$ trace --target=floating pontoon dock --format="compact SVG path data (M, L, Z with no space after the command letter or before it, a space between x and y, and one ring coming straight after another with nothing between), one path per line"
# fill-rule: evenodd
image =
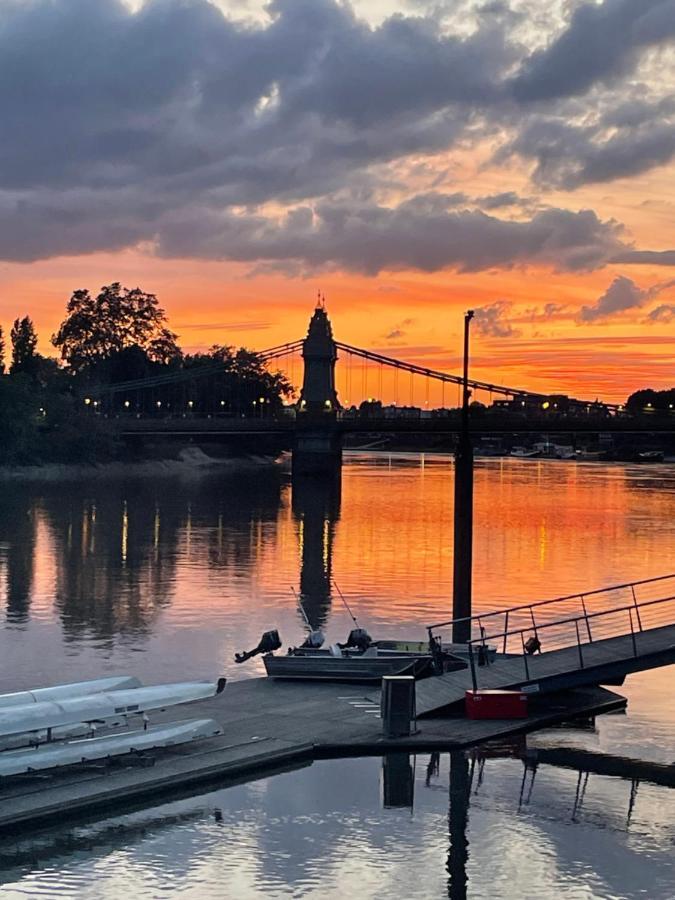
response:
M114 804L146 797L153 803L198 782L251 778L263 772L310 762L314 757L377 754L393 751L455 750L579 717L622 709L626 700L596 685L603 683L616 684L632 672L675 663L675 576L615 588L617 603L610 604L607 591L522 606L474 617L473 630L480 635L470 643L472 665L467 669L417 682L418 731L409 737L393 739L383 737L379 715L380 689L341 684L288 682L266 678L252 678L229 684L222 694L152 716L153 724L198 718L212 719L224 730L222 735L103 763L89 763L55 770L53 775L14 776L0 781L0 829L99 808L109 813ZM470 688L520 688L532 694L529 718L507 721L471 721L461 716L464 692ZM479 649L495 644L499 652L493 663L485 664L489 655ZM531 637L536 637L540 652L526 652ZM500 616L504 625L491 625ZM441 623L435 631L453 623ZM627 589L631 603L624 602Z

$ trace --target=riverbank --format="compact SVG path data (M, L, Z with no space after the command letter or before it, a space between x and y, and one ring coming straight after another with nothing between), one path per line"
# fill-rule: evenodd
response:
M271 456L253 455L221 457L212 457L195 447L181 449L175 458L160 458L137 460L121 460L90 464L86 463L66 464L48 463L37 465L15 466L0 466L0 483L52 483L111 480L126 478L195 478L220 472L235 473L278 465L280 460Z

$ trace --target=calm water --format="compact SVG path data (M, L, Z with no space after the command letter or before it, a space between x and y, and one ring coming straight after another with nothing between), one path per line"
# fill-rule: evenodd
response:
M277 626L285 643L298 642L303 628L290 588L301 591L310 618L334 639L345 637L351 622L330 584L335 579L371 633L420 635L424 624L449 617L452 567L452 467L449 458L426 455L349 455L340 487L318 484L292 492L287 474L277 468L242 474L51 486L3 485L0 506L0 597L6 602L0 640L3 690L129 670L149 682L194 677L242 677L259 672L259 662L235 668L232 653L256 643L262 631ZM675 898L673 791L660 787L540 765L533 784L521 761L506 758L475 762L467 810L463 762L454 759L453 810L449 812L449 757L321 762L299 771L44 835L0 843L2 896L162 897L335 896L358 891L365 897L412 896ZM675 571L675 469L671 468L506 460L480 461L476 478L475 605L487 609ZM675 762L673 668L633 676L622 690L629 698L629 714L599 719L594 730L553 730L529 739L530 746L568 745L666 763ZM413 768L414 788L401 776Z

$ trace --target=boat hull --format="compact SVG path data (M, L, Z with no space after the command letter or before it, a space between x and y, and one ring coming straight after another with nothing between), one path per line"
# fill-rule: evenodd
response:
M222 729L210 718L148 727L149 729L47 745L39 748L0 752L0 778L59 768L80 763L185 743L193 740L204 739L222 734Z
M299 680L363 683L380 683L384 675L411 675L418 678L431 673L433 662L431 656L389 656L382 658L358 656L346 657L334 657L329 654L319 656L318 654L277 656L270 654L263 657L267 675L273 678Z

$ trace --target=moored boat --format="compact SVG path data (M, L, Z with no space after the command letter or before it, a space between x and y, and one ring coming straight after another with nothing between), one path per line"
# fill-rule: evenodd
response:
M111 691L133 689L141 686L141 681L133 676L112 676L81 682L69 683L17 692L0 694L0 708L19 706L48 701L57 701Z
M182 722L151 726L146 729L45 745L38 747L0 753L0 778L53 769L89 761L124 755L145 750L161 748L219 735L222 731L215 721L207 718Z
M272 678L365 683L379 683L384 675L411 675L417 679L433 672L433 659L431 655L396 654L382 655L372 654L368 651L351 655L334 655L328 650L304 652L298 650L285 655L265 654L263 660L267 675Z
M48 733L55 729L80 723L99 722L121 717L141 715L147 712L210 697L222 691L225 685L224 678L216 682L186 682L103 692L59 700L40 701L0 709L0 737L42 731L46 729Z

